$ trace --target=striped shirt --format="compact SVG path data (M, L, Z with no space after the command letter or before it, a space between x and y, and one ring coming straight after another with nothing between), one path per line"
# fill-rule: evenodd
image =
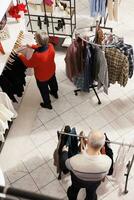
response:
M86 181L99 181L101 180L107 175L111 165L111 160L108 156L103 154L97 155L89 155L85 152L72 157L71 158L66 160L66 167L71 171L72 171L75 176L80 179Z

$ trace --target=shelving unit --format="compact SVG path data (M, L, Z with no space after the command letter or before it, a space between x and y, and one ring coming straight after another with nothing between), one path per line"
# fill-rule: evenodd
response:
M9 39L2 41L1 42L5 52L5 55L0 54L0 76L2 72L10 55L15 43L20 31L21 31L21 30L25 32L25 21L24 19L20 19L22 20L18 23L14 20L16 19L10 18L8 18L7 21L7 25L9 33L9 37L10 35Z
M65 0L60 2L62 2L66 3L69 10L70 15L64 10L60 10L56 3L53 12L48 12L45 5L42 4L43 5L43 9L41 9L41 7L42 0L39 0L40 3L32 4L26 0L25 0L27 7L28 13L25 14L26 18L28 31L33 33L40 29L46 30L49 35L52 36L56 36L66 38L64 37L68 36L72 37L75 29L76 27L76 0ZM63 18L65 22L65 28L61 29L58 31L54 28L58 26L58 20L62 19L60 18ZM38 24L38 18L40 18L41 26L43 27L40 27L36 24ZM50 25L44 23L46 16Z

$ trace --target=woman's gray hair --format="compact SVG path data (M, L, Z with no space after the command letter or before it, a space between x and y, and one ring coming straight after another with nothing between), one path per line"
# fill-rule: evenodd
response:
M98 131L93 130L89 133L88 140L88 145L95 149L100 149L104 146L105 142L105 135L102 133Z
M42 46L47 46L49 42L49 37L47 33L44 31L40 30L36 32L35 35L35 39L37 43L38 44Z

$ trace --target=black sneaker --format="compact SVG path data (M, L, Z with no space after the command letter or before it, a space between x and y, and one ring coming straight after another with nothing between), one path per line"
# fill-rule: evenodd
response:
M56 93L57 94L53 94L50 90L49 92L54 98L58 99L58 94Z
M45 108L52 109L52 105L50 104L39 103L41 104L39 105L43 108Z

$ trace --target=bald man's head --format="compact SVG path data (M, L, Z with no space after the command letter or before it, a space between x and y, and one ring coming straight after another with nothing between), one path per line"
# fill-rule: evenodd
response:
M100 149L104 146L105 142L105 135L99 131L92 130L89 135L88 138L88 146L89 146L97 150L98 149Z

